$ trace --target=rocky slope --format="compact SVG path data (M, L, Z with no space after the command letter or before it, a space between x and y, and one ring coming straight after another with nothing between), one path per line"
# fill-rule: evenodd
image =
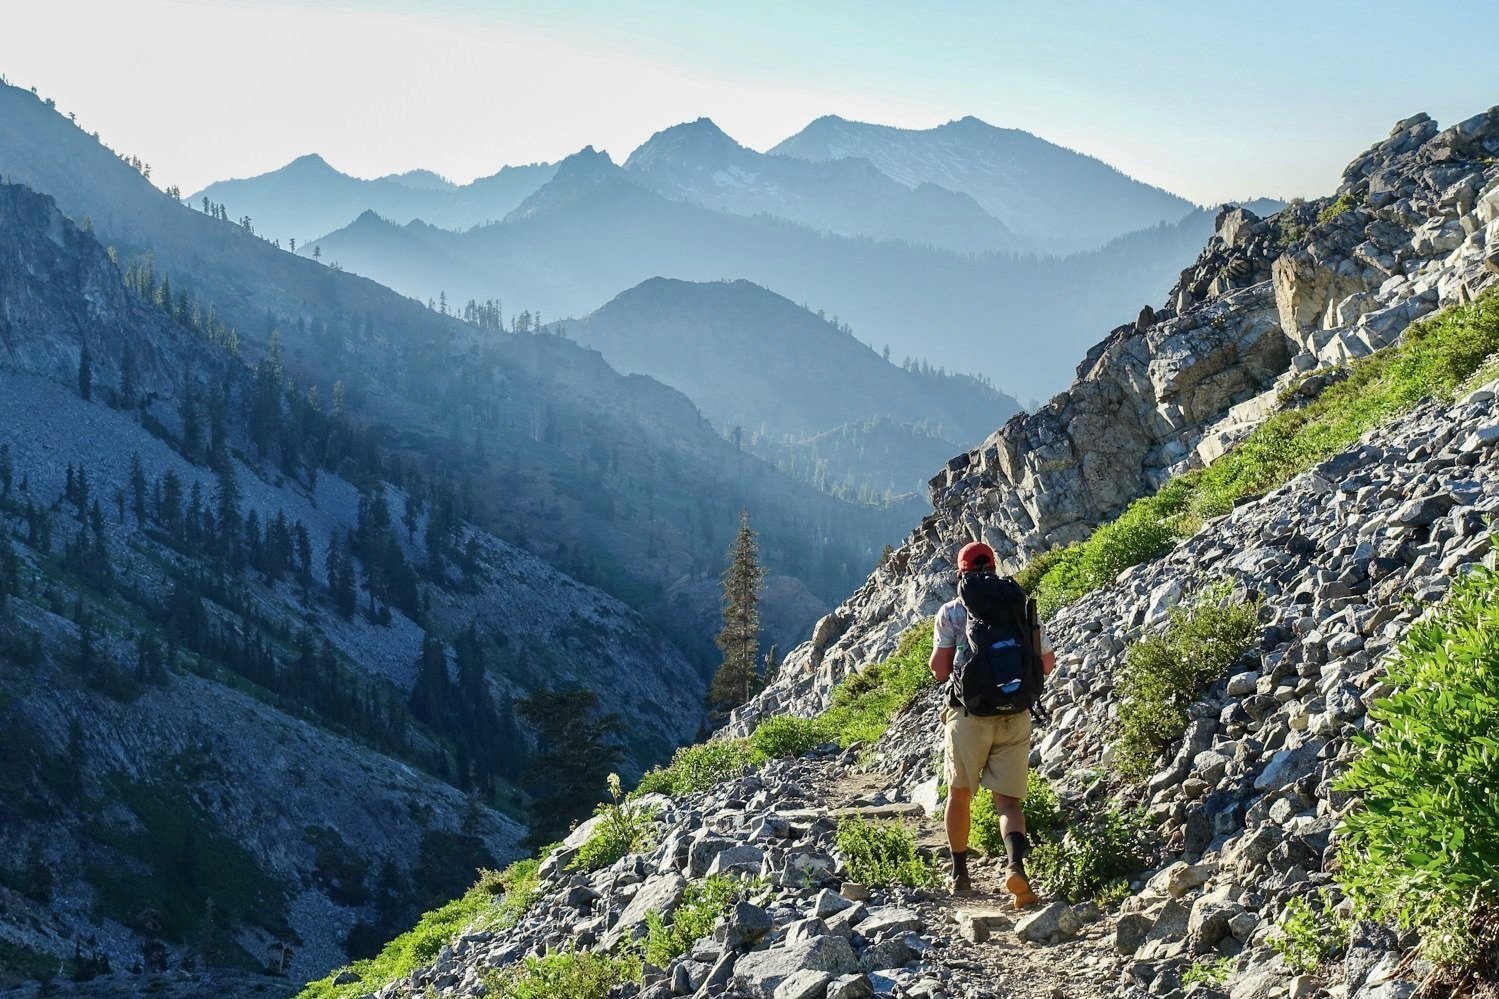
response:
M1075 814L1133 797L1147 812L1152 855L1116 913L1056 901L1021 917L997 910L991 895L963 902L935 893L854 885L832 834L841 815L914 818L937 807L935 687L927 690L864 752L821 748L679 799L657 799L657 845L589 875L566 869L590 829L583 828L542 866L540 897L512 930L460 937L430 965L370 992L380 997L486 994L485 976L524 957L575 947L607 949L638 935L647 913L675 910L690 885L715 872L758 874L767 884L665 968L646 968L639 994L839 999L861 996L1190 996L1409 998L1427 968L1406 958L1411 941L1370 923L1354 925L1344 957L1314 976L1296 973L1270 944L1291 903L1330 883L1337 822L1354 803L1332 785L1350 762L1371 701L1390 692L1382 679L1388 655L1410 626L1475 561L1494 558L1488 522L1499 508L1499 381L1445 403L1425 402L1267 494L1241 503L1160 558L1133 568L1059 612L1049 624L1060 660L1045 697L1054 719L1036 738L1031 760ZM1318 368L1383 347L1414 317L1475 295L1499 278L1491 240L1499 237L1499 108L1441 132L1425 116L1407 121L1348 169L1339 200L1263 220L1232 212L1162 313L1116 331L1083 365L1076 385L1035 417L1015 419L984 448L958 459L932 485L939 511L786 663L781 679L729 727L743 733L767 715L820 711L834 681L888 655L898 634L951 593L951 548L977 534L1019 561L1092 521L1238 434L1277 405L1276 381L1311 371L1288 396L1314 391ZM1257 600L1253 640L1233 668L1198 694L1184 736L1169 744L1146 781L1128 786L1111 775L1117 670L1128 644L1162 629L1174 605ZM1117 484L1082 456L1089 411L1120 424ZM1030 434L1048 451L1006 464L1007 447ZM1189 984L1188 970L1212 965L1218 980Z

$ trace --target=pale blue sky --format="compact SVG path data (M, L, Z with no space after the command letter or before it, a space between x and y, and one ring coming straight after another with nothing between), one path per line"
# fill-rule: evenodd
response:
M1133 175L1203 203L1259 195L1315 195L1331 190L1343 165L1401 117L1424 110L1446 124L1499 103L1499 62L1481 40L1499 38L1499 4L1468 2L1068 2L791 2L506 2L499 0L22 0L0 38L0 70L12 83L36 87L117 148L152 162L155 180L191 191L215 179L264 172L306 152L320 152L338 168L362 177L425 166L462 182L512 163L555 159L590 143L620 159L657 129L706 114L743 143L762 150L823 114L922 128L969 114L1094 154Z

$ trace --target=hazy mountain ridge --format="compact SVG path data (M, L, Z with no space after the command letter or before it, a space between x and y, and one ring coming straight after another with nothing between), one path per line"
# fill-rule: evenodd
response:
M1067 259L958 254L900 243L829 235L767 216L738 216L663 197L633 182L629 173L590 148L564 161L555 179L534 194L503 223L457 233L376 225L369 219L316 242L326 259L424 300L445 292L449 302L500 296L555 318L587 314L625 289L657 276L699 281L743 278L794 300L812 302L850 324L859 339L891 348L893 358L922 357L937 366L989 375L1002 390L1022 398L1042 397L1057 387L1100 330L1161 296L1211 231L1211 214L1199 211Z
M1019 129L997 128L971 116L922 130L854 122L829 114L770 149L770 154L820 161L863 158L890 177L913 188L926 183L967 194L1033 249L1063 253L1094 248L1123 234L1182 217L1195 206L1184 199L1131 178L1098 159L1056 145Z
M646 373L686 393L722 433L738 428L740 443L763 456L785 459L802 443L839 427L862 425L864 437L885 425L925 459L918 473L900 480L878 461L860 462L857 453L836 449L820 457L834 460L823 475L859 487L906 493L923 487L928 469L978 439L1019 408L1018 403L971 378L944 377L898 366L832 323L749 281L694 283L658 278L626 291L583 320L562 324L569 337L598 350L619 371Z
M218 181L189 196L188 203L198 205L203 199L224 204L229 215L236 220L248 214L257 230L283 242L293 239L302 244L345 226L367 209L402 223L417 219L439 227L460 229L501 218L554 175L556 164L507 165L495 174L459 186L428 170L415 170L364 181L336 170L319 155L309 153L276 170L250 178Z
M914 190L888 177L867 160L847 159L818 162L758 153L735 142L706 117L660 131L631 153L623 167L636 181L668 198L743 215L766 214L825 232L931 245L960 252L1016 251L1023 248L1001 222L983 210L971 197L923 183Z

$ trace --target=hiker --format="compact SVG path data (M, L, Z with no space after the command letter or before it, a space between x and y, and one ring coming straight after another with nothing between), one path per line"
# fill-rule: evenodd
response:
M1045 676L1053 670L1055 658L1035 611L1035 604L1013 580L996 575L996 555L987 543L968 543L958 555L958 597L942 606L936 614L930 669L938 681L947 681L943 721L947 797L945 824L953 865L951 887L955 894L972 892L967 853L972 796L981 787L991 790L1007 855L1006 885L1018 909L1036 903L1037 897L1029 885L1023 862L1029 850L1021 804L1026 792L1031 725Z

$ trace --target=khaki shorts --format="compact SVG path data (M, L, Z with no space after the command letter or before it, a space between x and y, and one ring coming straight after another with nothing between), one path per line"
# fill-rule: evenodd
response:
M981 786L1005 796L1021 799L1025 796L1030 748L1031 718L1027 712L987 717L967 715L960 709L949 707L943 711L946 782L949 787L974 790Z

